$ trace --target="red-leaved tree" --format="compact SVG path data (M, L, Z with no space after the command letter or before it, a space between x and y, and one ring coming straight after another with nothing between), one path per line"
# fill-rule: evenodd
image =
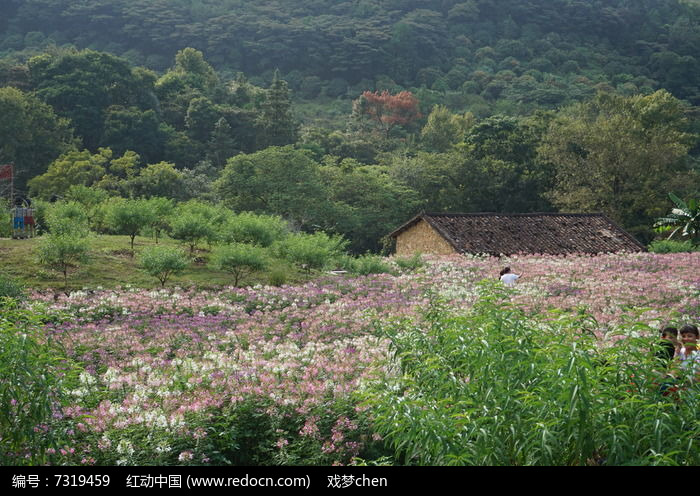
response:
M418 99L409 91L402 91L394 95L385 90L380 93L376 92L365 91L358 99L353 102L354 106L354 112L358 115L363 115L368 117L377 124L380 129L384 131L386 138L396 125L404 126L413 122L420 118L419 105Z

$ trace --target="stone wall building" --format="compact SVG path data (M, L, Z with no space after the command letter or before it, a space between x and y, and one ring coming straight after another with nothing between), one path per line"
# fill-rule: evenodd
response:
M444 255L459 253L499 255L526 254L546 254L553 255L610 253L615 252L637 252L646 250L642 244L603 214L573 214L551 213L516 214L486 213L465 214L421 213L391 233L390 236L396 239L396 255L403 256L418 253Z

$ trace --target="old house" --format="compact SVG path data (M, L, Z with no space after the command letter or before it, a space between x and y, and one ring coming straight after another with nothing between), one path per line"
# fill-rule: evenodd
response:
M520 254L548 254L552 255L609 253L614 252L637 252L646 250L642 244L603 214L578 214L544 213L522 214L480 213L468 214L420 213L390 234L396 241L396 254L402 256L419 252L429 254L446 255L459 253L501 255Z

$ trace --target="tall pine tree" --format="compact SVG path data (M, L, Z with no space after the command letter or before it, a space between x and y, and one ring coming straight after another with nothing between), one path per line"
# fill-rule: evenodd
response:
M218 169L223 168L228 158L237 154L239 150L234 137L232 128L228 123L225 118L221 117L214 126L209 144L209 148L208 157Z
M262 111L258 120L258 124L260 131L258 138L258 148L265 148L271 146L281 146L293 143L298 139L298 124L292 115L290 93L287 82L279 78L279 70L276 70L270 87L267 91L266 98L262 106Z

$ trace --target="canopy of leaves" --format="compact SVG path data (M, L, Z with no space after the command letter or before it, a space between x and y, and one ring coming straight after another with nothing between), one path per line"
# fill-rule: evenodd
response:
M322 223L327 194L320 176L319 165L310 158L308 152L287 147L271 147L253 154L237 156L229 160L221 176L215 183L216 192L228 206L237 211L250 211L270 215L278 215L298 226L309 227L316 223Z
M665 192L681 185L685 188L694 188L697 184L697 177L682 160L698 138L689 132L681 103L667 92L659 91L647 96L624 97L601 93L592 101L572 106L552 123L539 150L542 158L554 164L556 168L556 183L549 197L558 207L571 211L604 212L627 227L646 229L665 211Z
M68 120L57 116L53 108L31 95L10 87L0 88L0 164L14 163L16 187L24 192L27 181L37 175L45 172L51 162L74 145L73 134Z

